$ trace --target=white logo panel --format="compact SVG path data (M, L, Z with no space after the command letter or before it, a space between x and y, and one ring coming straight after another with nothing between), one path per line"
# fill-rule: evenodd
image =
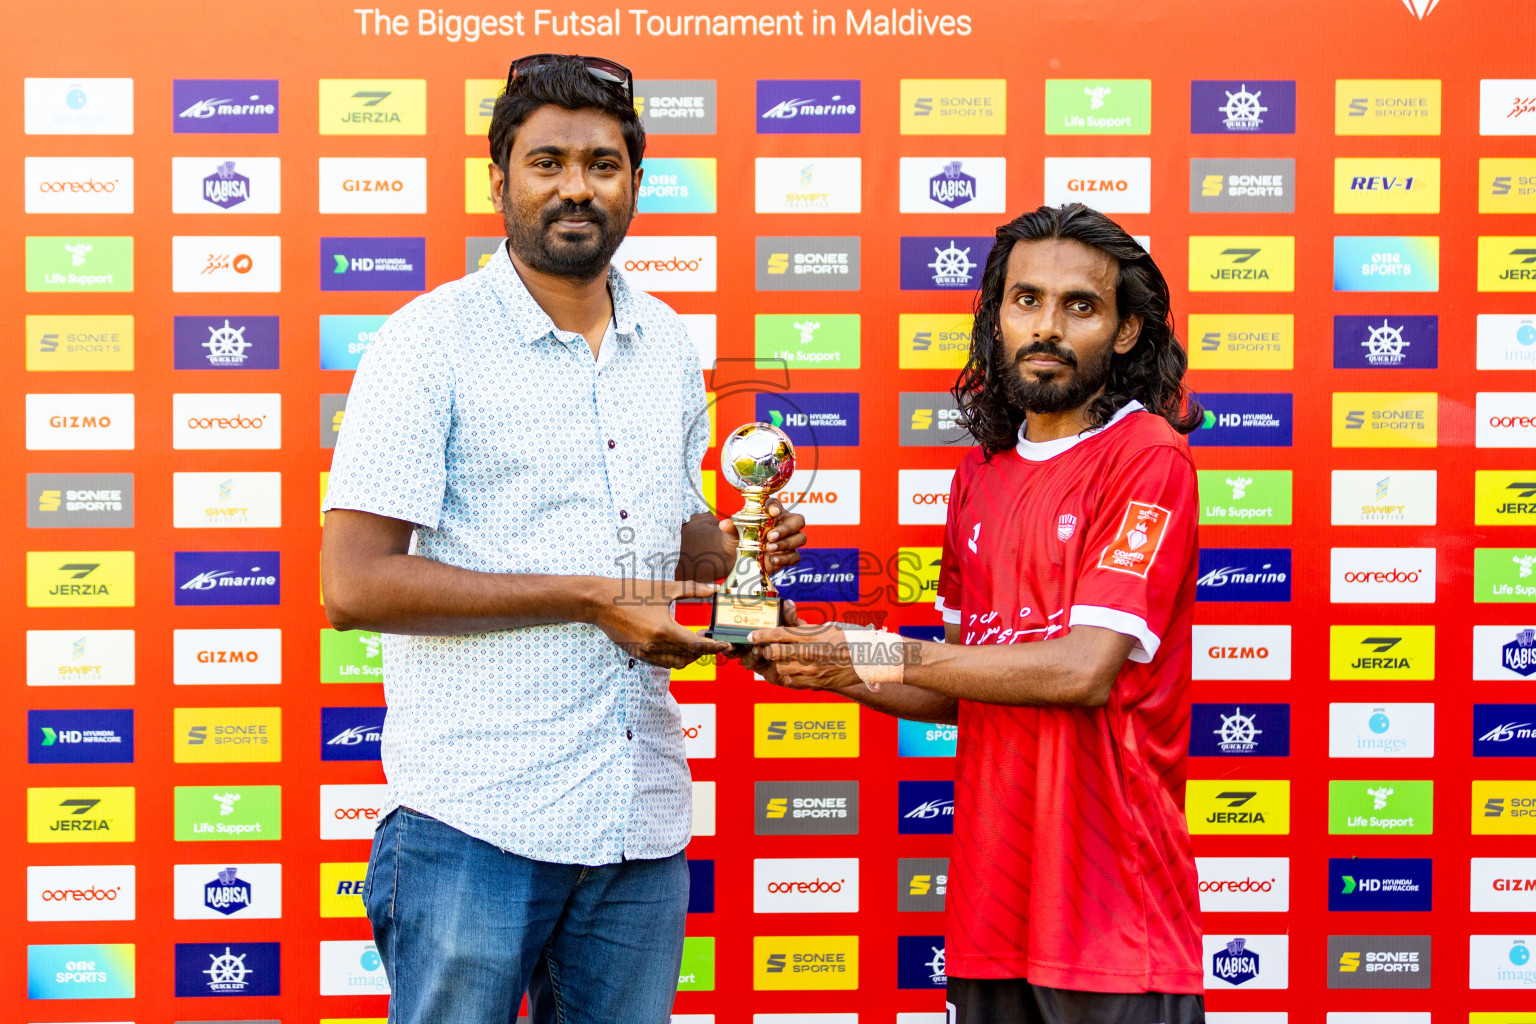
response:
M133 685L135 680L135 635L133 630L31 630L27 631L27 686L118 686Z
M1536 682L1536 626L1528 625L1490 626L1473 626L1473 652L1472 679L1482 681L1523 681Z
M1432 757L1434 753L1434 703L1330 703L1329 708L1329 756L1333 758L1409 758Z
M134 160L130 157L28 157L24 159L25 207L26 213L56 213L129 214L134 212Z
M1437 520L1437 472L1433 470L1336 470L1332 471L1332 525L1435 525Z
M172 213L210 213L275 214L281 212L281 159L276 157L172 157Z
M954 471L947 469L930 470L918 469L900 469L898 473L898 525L946 525L950 492Z
M1288 857L1196 857L1199 894L1199 903L1202 913L1231 912L1285 912L1289 910L1290 864Z
M26 446L28 450L132 450L135 446L135 396L131 394L27 394L26 399Z
M1240 986L1243 990L1288 988L1288 935L1279 934L1249 935L1239 936L1223 933L1215 935L1207 934L1202 937L1203 954L1202 959L1205 973L1204 986L1207 991L1232 990ZM1258 954L1258 974L1242 973L1245 953ZM1216 953L1227 954L1221 963L1230 965L1231 978L1218 975L1213 969Z
M325 158L319 159L319 212L323 214L423 214L427 212L426 158Z
M1049 205L1080 203L1105 213L1149 213L1151 203L1150 158L1048 158L1044 159L1044 204Z
M178 528L281 528L281 473L275 472L205 473L173 472L173 525Z
M131 865L109 866L28 866L27 871L27 921L128 921L136 919L136 868Z
M857 525L860 521L861 490L860 485L860 471L819 469L813 472L807 468L797 470L788 483L774 495L787 511L801 514L810 525Z
M173 629L173 685L276 685L282 681L282 631L275 628L257 629Z
M359 839L371 841L375 830L383 817L379 812L387 797L387 784L340 784L320 786L320 839L325 840Z
M1480 135L1536 135L1536 79L1485 79L1480 81Z
M25 78L24 83L24 133L30 135L131 135L133 131L133 78Z
M1330 553L1330 599L1332 603L1431 603L1435 602L1436 548L1331 548Z
M1536 912L1536 858L1474 858L1470 862L1470 910L1474 912Z
M716 757L716 704L679 704L685 743L685 756L689 759L709 759Z
M174 393L173 398L173 449L279 449L281 445L281 395L277 393Z
M1509 935L1470 935L1469 989L1536 990L1536 967L1531 950L1536 941L1530 934Z
M861 213L861 158L790 158L758 157L755 162L756 201L755 212L760 213Z
M1536 370L1536 314L1478 314L1477 319L1477 370Z
M278 863L243 864L225 861L211 864L176 864L173 869L173 910L175 920L234 920L252 918L280 918L282 914L282 865Z
M754 913L856 913L859 908L859 860L855 858L783 858L785 859L754 859Z
M277 292L281 289L281 236L172 236L172 292L220 293L254 293Z
M631 287L650 292L712 292L716 290L717 261L716 254L716 236L647 236L630 234L620 245L613 258Z
M901 157L900 162L900 213L1006 213L1006 159L1001 157Z
M1362 1011L1364 1012L1330 1011L1326 1017L1326 1024L1431 1024L1431 1014L1427 1012L1400 1011L1384 1012ZM1208 1014L1208 1022L1213 1017Z
M1197 625L1192 626L1192 678L1220 680L1288 680L1292 677L1291 660L1292 627L1288 625Z
M716 783L712 781L700 781L696 780L692 782L691 804L692 836L712 836L716 834Z
M702 370L708 371L714 368L716 359L717 345L717 314L680 314L679 318L682 322L695 349Z
M320 946L320 976L319 991L322 996L388 994L390 990L381 959L373 941L321 941Z
M1476 396L1476 448L1536 448L1536 392L1479 392Z

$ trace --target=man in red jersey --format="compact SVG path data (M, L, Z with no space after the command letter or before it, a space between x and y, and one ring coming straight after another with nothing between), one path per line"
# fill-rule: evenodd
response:
M1184 437L1203 417L1181 384L1187 360L1174 335L1166 281L1144 249L1104 215L1077 204L1028 212L998 230L977 302L972 352L954 390L965 426L980 445L962 460L951 485L937 603L945 621L946 643L930 644L833 626L764 630L754 635L756 665L780 686L829 690L897 717L959 724L946 960L951 1021L957 1024L1191 1024L1205 1020L1196 869L1183 811L1188 742L1191 623L1198 561L1196 473Z

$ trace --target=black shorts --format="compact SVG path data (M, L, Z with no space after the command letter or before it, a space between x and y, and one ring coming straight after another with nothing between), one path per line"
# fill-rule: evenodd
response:
M1203 995L1150 993L1124 994L1085 992L1036 986L1023 979L965 979L950 975L947 982L948 1024L1206 1024Z

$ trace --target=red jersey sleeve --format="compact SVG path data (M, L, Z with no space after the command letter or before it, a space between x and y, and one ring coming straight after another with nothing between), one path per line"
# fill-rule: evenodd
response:
M958 521L964 480L968 475L969 459L957 468L952 478L947 507L947 514L941 558L939 578L935 605L947 625L959 625L961 621L961 578L958 551L963 539L959 537Z
M1098 626L1133 637L1137 642L1129 656L1131 661L1148 662L1156 655L1193 559L1197 558L1196 533L1198 514L1196 473L1186 452L1166 445L1141 450L1117 470L1103 491L1079 567L1068 624Z

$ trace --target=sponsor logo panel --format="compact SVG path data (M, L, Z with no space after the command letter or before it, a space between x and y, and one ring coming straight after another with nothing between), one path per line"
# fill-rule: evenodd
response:
M28 135L132 135L134 126L133 109L134 90L132 78L24 78L24 132Z
M794 781L772 782L759 781L754 783L755 816L755 835L857 835L859 820L859 790L857 781Z
M173 132L179 134L278 134L280 118L278 80L178 79L173 82Z
M281 447L281 395L277 393L176 393L172 395L173 419L172 439L174 448L218 450L237 449L277 449Z
M898 833L903 834L951 834L953 830L954 806L954 783L950 781L898 781Z
M1286 470L1199 470L1198 474L1199 490L1202 496L1200 524L1245 524L1290 525L1292 518L1292 471Z
M1482 79L1480 83L1479 130L1481 135L1536 135L1536 93L1536 79Z
M276 551L177 551L174 558L175 605L182 606L276 605L280 603L280 554Z
M955 757L958 735L957 725L914 722L898 721L898 757Z
M173 685L276 685L282 681L282 631L275 629L177 629L173 631Z
M944 935L927 935L913 936L903 935L897 937L897 989L944 989L947 984L945 941Z
M712 80L641 80L633 82L634 102L647 134L716 134L716 82ZM488 120L477 124L468 134L485 136L489 124ZM503 80L495 80L492 84L495 89L500 90ZM489 118L491 112L485 111L484 117Z
M389 984L377 948L372 941L321 941L320 946L320 995L390 994Z
M319 425L319 444L322 449L335 449L343 422L348 395L344 393L320 394Z
M903 213L1000 213L1006 210L1006 157L901 157L900 162L899 210Z
M318 209L321 214L423 214L427 212L427 168L425 158L334 158L320 157L318 173Z
M1531 940L1525 935L1471 935L1470 939L1469 972L1469 989L1501 989L1536 990L1536 969L1531 966Z
M1473 757L1521 757L1536 756L1536 704L1474 704L1473 709Z
M1329 835L1383 835L1432 834L1434 821L1434 782L1429 780L1330 780L1329 785Z
M775 585L785 597L802 605L812 602L856 602L859 598L859 569L861 560L859 548L802 548L802 560L799 564L781 570L772 577Z
M68 866L28 866L27 871L27 921L132 921L136 914L136 868L132 865L72 865Z
M1249 369L1288 370L1293 368L1295 345L1294 317L1289 314L1250 314L1228 315L1192 314L1188 317L1189 363L1193 369Z
M1232 936L1228 933L1204 934L1202 941L1206 991L1240 988L1247 989L1288 989L1289 935L1262 935Z
M1335 90L1335 135L1440 135L1442 114L1441 83L1438 79L1391 80L1386 79L1338 79Z
M280 365L279 318L275 316L175 316L173 321L174 367L179 370L277 369Z
M1007 115L1007 83L1005 79L904 79L900 83L900 135L1006 135Z
M1435 525L1437 517L1437 472L1432 470L1332 470L1332 525Z
M818 525L858 525L860 520L861 490L859 470L800 469L774 496L784 509L804 515L808 522Z
M1329 935L1328 940L1328 956L1330 965L1328 983L1329 989L1427 989L1431 987L1431 937L1426 935L1367 936Z
M387 798L386 784L342 784L320 786L320 839L325 840L342 839L371 840L376 827L382 820L380 809Z
M136 993L136 950L134 944L113 943L107 944L27 945L27 998L39 1000L133 998Z
M973 443L971 437L961 424L960 411L949 391L935 392L901 392L899 396L899 446L936 446L951 445L962 447Z
M965 364L970 353L973 316L961 314L899 314L899 368L904 369L961 369Z
M1536 470L1478 470L1475 474L1475 523L1479 525L1536 525Z
M942 551L941 547L903 547L898 549L896 571L899 603L932 606L936 599Z
M1481 158L1479 162L1478 205L1479 213L1536 213L1536 160L1525 158Z
M757 368L771 368L782 366L792 369L858 369L860 365L861 339L859 314L814 313L798 314L761 314L756 314L754 336Z
M691 803L692 836L712 836L716 834L716 783L712 781L695 781L692 786Z
M363 888L368 865L366 861L354 862L325 862L320 864L320 890L319 894L320 916L324 918L363 918L367 916L362 899Z
M694 704L680 703L681 726L685 743L685 756L689 759L713 759L716 755L716 704Z
M25 213L86 214L134 213L134 166L132 157L25 157L24 162Z
M1335 315L1334 320L1334 367L1360 369L1433 369L1438 367L1439 316L1395 316L1387 315L1351 316Z
M173 473L173 525L177 528L276 528L281 526L281 474L277 472L225 473L179 473Z
M788 157L756 157L755 162L755 211L760 214L771 213L859 213L861 209L861 158L847 157L792 158Z
M321 707L321 761L379 761L385 707Z
M319 131L320 135L424 135L426 131L426 81L421 79L368 80L364 79L319 79Z
M174 865L173 894L174 919L181 920L277 919L282 917L282 865L278 863L235 863L224 862Z
M758 393L755 400L757 419L784 430L795 445L835 446L857 446L859 442L859 415L860 395L856 392L813 393L808 392L789 392L778 394Z
M1473 657L1472 678L1476 680L1515 681L1536 677L1536 627L1515 625L1501 626L1473 626Z
M328 683L382 682L382 637L379 633L361 630L344 632L323 628L320 632L320 682Z
M174 759L176 763L261 762L281 762L282 743L281 708L242 707L238 708L174 708Z
M281 236L185 236L172 236L172 291L191 293L267 293L281 291Z
M1439 236L1334 236L1334 290L1341 292L1434 292L1439 290Z
M387 319L385 315L322 315L320 319L320 366L322 370L356 370L361 360L377 337L379 331Z
M281 804L281 786L175 786L175 840L180 841L273 840L282 839Z
M1189 237L1189 291L1258 292L1289 292L1294 290L1295 236L1206 236L1194 235Z
M130 292L134 290L134 240L132 236L27 236L25 240L26 254L26 291L31 292Z
M859 858L792 858L788 859L754 859L754 913L856 913L859 909Z
M700 937L690 936L684 938L682 959L680 963L678 991L715 991L716 946L714 937ZM671 1024L690 1024L685 1018L689 1016L700 1018L695 1024L714 1024L713 1015L683 1015L673 1014Z
M135 396L131 394L26 394L26 450L132 450L135 445Z
M1478 548L1474 550L1474 602L1483 603L1536 602L1536 547L1522 548Z
M1290 705L1250 703L1241 705L1194 703L1192 709L1189 755L1208 757L1288 757L1290 753Z
M841 936L753 936L753 989L759 991L790 990L854 990L858 988L859 968L859 937L855 935Z
M1291 678L1292 627L1287 625L1205 625L1195 624L1192 633L1192 678L1222 680L1287 680Z
M948 884L949 858L900 858L898 862L897 910L901 912L940 912L944 910Z
M1331 548L1330 553L1330 602L1335 603L1433 603L1435 599L1436 575L1436 548Z
M321 237L320 242L320 287L322 291L421 291L425 289L426 246L424 237Z
M208 997L280 995L281 947L279 942L233 942L229 943L176 943L174 957L175 997Z
M1414 758L1434 756L1434 703L1329 703L1329 756L1334 758L1383 757Z
M1329 859L1329 895L1328 910L1333 911L1430 911L1432 907L1432 860L1428 858L1367 858L1351 857Z
M1536 448L1536 392L1478 392L1476 396L1476 446L1480 448Z
M973 291L979 286L986 259L995 241L988 236L948 236L903 236L900 241L900 288L904 290Z
M898 473L898 523L904 525L944 525L947 519L953 470L900 469Z
M1149 213L1151 208L1151 159L1142 157L1122 158L1048 158L1044 159L1044 201L1047 206L1079 202L1105 213Z
M1196 864L1199 881L1199 905L1202 913L1231 912L1284 912L1289 910L1290 878L1290 859L1285 857L1196 857Z
M1199 574L1197 580L1197 601L1248 602L1288 602L1291 598L1291 549L1235 548L1201 548L1199 554Z
M680 314L679 318L683 323L689 339L694 348L702 370L707 371L714 369L716 360L717 342L717 316L712 314ZM712 471L704 471L704 476L709 479L712 475ZM710 492L706 492L706 498L710 497Z
M754 704L754 757L857 757L859 753L859 709L855 706L796 703Z
M823 291L858 290L861 281L860 240L857 236L757 236L756 241L756 291L802 290Z
M1191 834L1265 835L1282 835L1290 833L1290 780L1196 780L1191 779L1186 786L1186 814Z
M1472 784L1472 833L1491 835L1536 835L1536 781L1474 780Z
M1050 135L1075 134L1102 135L1148 135L1151 129L1151 80L1047 79L1045 85L1045 134Z
M32 843L122 843L135 841L135 791L133 787L59 787L59 788L27 788L27 842Z
M134 713L131 709L53 710L34 710L27 711L28 764L129 764L135 761L134 730Z
M1470 908L1472 912L1536 912L1536 858L1488 858L1472 857L1470 863Z
M612 260L632 287L649 292L712 292L716 290L717 261L716 256L716 236L639 236L632 234L625 237Z
M717 162L714 157L704 158L652 158L645 162L643 179L637 197L639 209L647 213L715 213L717 208Z
M130 473L93 474L59 473L28 473L27 478L27 524L29 528L128 528L134 525L134 476Z
M687 914L704 913L713 913L715 909L715 861L711 859L689 859L687 863L690 879L688 902L686 910Z
M1339 214L1432 214L1440 212L1440 160L1436 158L1339 158L1334 159L1334 213Z
M80 608L133 607L135 600L135 553L131 551L28 551L27 556L27 607L65 607Z
M133 630L28 630L26 639L27 685L32 686L110 686L133 685L135 676L135 636Z
M1295 159L1213 159L1191 158L1190 163L1189 196L1191 212L1293 213L1295 204Z
M1295 134L1296 86L1295 80L1258 80L1228 81L1197 80L1191 82L1191 134Z
M28 315L26 319L26 365L28 371L131 371L134 367L134 317L130 315Z
M859 134L861 127L861 83L857 80L757 80L756 85L756 133L764 134Z
M171 198L172 212L179 214L275 214L281 212L281 160L277 157L172 157Z
M1330 680L1372 679L1427 680L1435 678L1435 625L1330 625Z

